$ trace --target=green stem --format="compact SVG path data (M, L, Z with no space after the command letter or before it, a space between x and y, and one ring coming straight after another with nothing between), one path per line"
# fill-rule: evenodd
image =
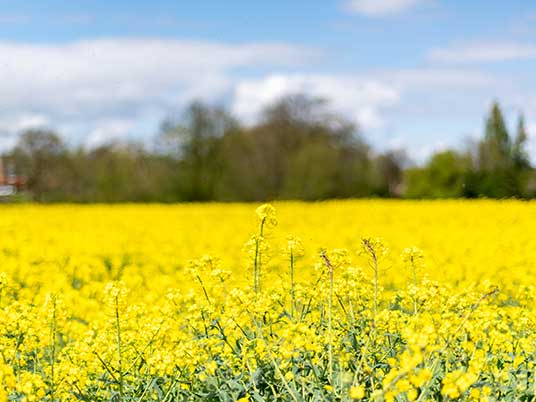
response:
M55 397L55 366L56 344L56 299L57 298L53 297L53 310L51 326L50 343L51 341L51 355L50 359L51 369L51 400L54 401Z
M376 257L374 253L372 253L373 262L374 276L374 316L373 321L374 331L376 331L377 317L378 307L379 279L379 275L377 261Z
M411 258L411 262L413 270L413 281L415 289L416 292L417 284L417 280L416 267L412 256ZM413 297L414 301L414 313L415 317L418 313L417 306L417 297L416 293Z
M266 218L263 218L260 225L260 229L259 236L256 240L255 248L254 269L254 290L257 295L260 291L260 281L261 259L260 246L260 242L263 237L264 226Z
M119 382L119 402L122 402L123 398L123 374L122 363L121 340L120 322L119 315L119 305L118 298L116 295L115 302L115 308L116 328L117 342L118 360Z
M332 330L332 317L333 295L333 271L330 264L329 275L329 296L328 327L329 349L329 361L330 377L333 385L333 365Z
M293 250L291 247L290 254L290 275L291 287L290 291L291 297L291 318L295 317L294 316L295 301L294 284L294 259Z
M333 357L332 334L332 317L333 295L333 268L331 263L329 259L324 251L322 251L321 255L325 263L328 268L329 276L329 287L328 310L328 350L329 368L330 385L334 386L333 385Z
M255 240L255 249L254 268L254 291L257 295L258 291L258 279L257 281L258 273L258 267L259 261L258 263L259 245L259 240L257 237Z
M196 279L197 279L201 286L205 297L209 305L212 305L211 301L208 295L207 291L201 278L199 275L196 275Z

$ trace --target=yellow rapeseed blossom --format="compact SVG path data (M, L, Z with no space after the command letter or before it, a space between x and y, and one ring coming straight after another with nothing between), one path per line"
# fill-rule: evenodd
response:
M363 399L365 396L365 387L362 385L355 385L350 388L350 398L353 399Z
M134 205L0 205L0 401L138 401L205 400L248 401L253 400L428 401L441 400L504 401L533 400L536 388L536 287L533 280L536 263L536 203L515 201L367 201L281 202L259 206L246 204Z

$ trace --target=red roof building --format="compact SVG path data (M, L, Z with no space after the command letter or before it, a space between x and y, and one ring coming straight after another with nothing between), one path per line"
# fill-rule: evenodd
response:
M8 169L7 169L5 165L2 157L0 157L0 186L4 186L6 191L8 186L13 186L14 191L17 192L23 189L27 179L23 176L17 175L12 172Z

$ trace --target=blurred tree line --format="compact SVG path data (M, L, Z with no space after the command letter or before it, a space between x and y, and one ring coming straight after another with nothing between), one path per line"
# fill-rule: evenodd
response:
M15 148L3 155L3 160L15 172L26 177L27 193L34 200L44 202L104 202L255 201L273 199L293 199L316 200L332 198L371 197L443 198L450 197L533 197L536 193L533 182L534 176L525 148L527 137L522 117L513 138L509 134L498 104L494 104L486 123L484 139L462 152L450 150L437 153L422 167L413 166L403 150L374 153L353 124L331 111L325 101L299 95L284 98L264 110L255 126L245 126L224 109L197 102L190 104L181 119L164 121L152 147L135 143L114 142L91 149L68 147L55 132L43 130L28 130L21 135Z
M528 154L526 150L527 135L523 115L519 116L515 134L513 136L509 134L502 112L498 103L494 102L490 112L485 121L485 129L483 138L478 142L467 147L466 151L447 150L436 153L430 158L424 166L408 168L405 172L404 179L405 187L404 196L410 198L456 198L460 197L471 198L479 197L500 198L536 198L536 174L530 163Z

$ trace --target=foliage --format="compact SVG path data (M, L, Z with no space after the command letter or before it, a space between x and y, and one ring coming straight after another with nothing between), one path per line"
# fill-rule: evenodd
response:
M455 198L463 196L467 172L471 167L471 160L466 156L460 155L451 150L437 153L431 157L425 168L411 168L406 170L406 187L405 196L409 198Z
M527 138L523 116L519 117L516 134L514 138L509 135L499 104L495 101L486 120L484 138L473 148L464 153L460 153L453 150L442 151L433 155L424 167L407 169L405 173L405 196L409 198L448 198L463 197L472 198L479 197L502 198L514 197L523 198L535 197L536 193L531 182L535 176L528 159L528 155L525 149Z
M510 135L498 104L494 103L486 121L483 139L465 151L447 150L437 152L422 166L414 166L403 149L375 153L364 140L358 128L330 110L326 101L295 94L282 99L266 108L259 121L251 125L244 125L221 107L192 102L179 119L169 119L164 122L153 146L131 143L114 142L91 148L70 149L55 132L34 130L23 133L15 149L4 156L6 166L10 166L12 171L27 178L27 196L39 202L166 202L189 201L263 201L277 199L321 200L335 198L384 197L428 198L479 197L506 198L510 197L529 198L536 196L536 174L530 164L526 150L527 134L523 117L519 118L515 136Z

